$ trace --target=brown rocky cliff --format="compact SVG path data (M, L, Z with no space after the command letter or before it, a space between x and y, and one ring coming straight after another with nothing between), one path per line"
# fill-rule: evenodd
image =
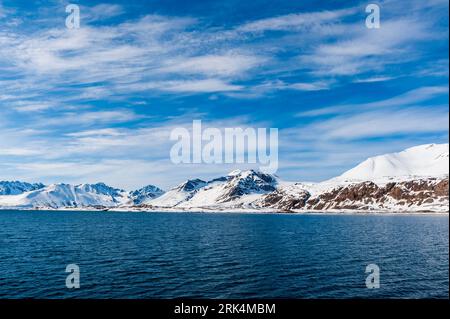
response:
M347 209L356 210L406 210L410 209L419 210L428 210L429 204L446 205L448 210L449 180L447 176L446 178L425 178L407 181L391 182L384 185L378 185L372 181L343 185L338 186L321 193L313 196L306 190L302 190L295 194L281 190L277 190L264 196L258 205L262 207L269 207L284 210L290 210L294 209L309 210Z

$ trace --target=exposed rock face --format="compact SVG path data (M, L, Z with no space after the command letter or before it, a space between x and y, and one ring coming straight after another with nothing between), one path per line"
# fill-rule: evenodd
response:
M4 182L0 184L2 192L7 194L0 194L0 207L33 208L76 208L89 207L95 209L107 209L115 207L133 207L145 210L153 210L162 207L173 209L194 209L198 208L216 211L226 211L230 209L262 209L274 211L323 211L338 210L408 212L449 212L449 176L440 177L414 178L401 180L387 179L381 181L305 184L301 183L289 184L280 184L274 176L252 171L236 173L207 182L197 179L187 181L166 193L154 186L150 185L134 192L127 193L122 190L110 187L102 183L77 185L57 184L47 186L15 182Z
M198 179L193 179L195 180L188 180L177 187L176 189L180 191L184 191L189 192L194 191L206 185L206 182L202 180Z
M411 209L428 211L434 203L442 205L448 202L448 177L441 180L434 178L422 179L399 182L390 182L383 186L379 186L373 182L366 182L337 187L331 190L310 198L304 206L308 209L318 210L337 209L376 210L396 209L403 208L405 210Z
M108 195L112 197L114 200L114 198L122 196L125 191L121 189L114 188L109 186L104 183L98 183L94 184L83 184L76 186L76 187L85 192L89 193L93 193L101 195Z
M319 210L323 211L330 210L363 210L368 211L373 210L408 211L435 211L437 206L439 211L444 211L446 206L448 210L449 182L448 177L442 179L434 178L421 179L397 182L391 182L384 185L378 185L372 181L336 186L327 190L312 195L305 189L301 188L296 190L294 186L288 189L279 189L262 197L262 199L256 204L261 207L278 209L283 210Z
M275 191L278 183L276 176L252 170L244 171L236 170L227 175L207 181L197 179L188 181L170 190L163 195L153 200L146 201L142 203L156 207L190 209L202 208L201 209L221 210L241 208L246 208L253 209L253 202L264 195Z
M134 205L139 205L145 202L145 201L153 199L158 197L164 194L163 190L153 185L148 185L138 190L130 192L129 196L132 201Z
M289 210L300 209L304 208L307 202L311 195L307 190L303 189L296 189L297 183L292 186L287 188L280 188L271 193L263 196L260 201L257 202L256 206L263 207L268 207L283 210Z
M0 182L0 209L61 208L74 207L104 209L109 208L153 210L166 209L223 211L240 210L287 211L317 211L342 210L404 212L449 212L449 180L448 176L449 158L448 144L427 144L412 147L400 152L371 157L339 176L320 183L292 183L280 181L277 176L253 170L242 171L237 169L227 175L207 181L199 179L191 179L166 192L152 185L130 192L110 187L102 183L74 185L62 184L49 185L14 182Z
M0 181L0 195L18 195L27 192L36 190L41 189L45 187L45 185L41 183L36 183L32 184L24 182L14 181L8 182L10 181Z
M250 171L242 172L232 176L228 176L229 180L227 182L224 186L224 194L220 196L218 202L225 202L234 200L244 195L254 193L263 193L272 192L276 190L275 186L277 183L276 179L271 175L258 172L251 170Z

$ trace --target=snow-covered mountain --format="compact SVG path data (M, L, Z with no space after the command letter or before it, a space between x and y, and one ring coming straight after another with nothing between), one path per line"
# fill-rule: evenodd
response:
M138 205L145 203L145 202L156 198L164 194L164 191L156 186L152 185L148 185L138 190L132 191L128 194L133 204Z
M449 212L449 144L428 144L406 149L402 152L372 157L337 177L320 183L302 183L282 182L278 177L253 170L232 172L227 175L207 181L196 179L189 180L166 192L155 186L149 185L138 190L129 192L111 187L102 183L77 185L59 184L48 185L17 182L0 182L0 209L50 209L76 208L81 209L147 210L200 210L223 211L243 210L286 211L325 211L336 210L407 212L420 211Z
M237 170L232 172L226 176L217 178L207 182L199 179L189 180L183 183L156 199L145 202L145 204L157 207L178 207L182 208L199 207L213 207L217 206L228 207L245 206L246 203L250 203L260 195L274 191L278 182L275 176L251 170L247 171L241 171Z
M0 207L5 208L21 208L25 209L38 208L70 208L93 207L113 207L128 202L128 196L126 192L122 190L110 187L102 183L97 184L83 184L79 185L59 184L54 184L18 194L14 195L4 195L0 196Z
M380 180L384 178L410 178L414 176L419 177L441 176L449 173L449 144L427 144L409 148L401 152L382 155L369 158L360 164L339 176L337 179L343 181L348 180L371 181Z
M258 203L263 207L269 207L285 210L317 210L321 211L336 210L391 211L449 211L449 144L427 144L406 149L402 152L382 155L370 158L339 176L321 183L307 184L298 183L278 188L276 192L263 197Z
M288 183L280 181L277 177L253 171L235 171L226 176L207 182L200 180L188 181L173 189L157 199L145 202L152 209L165 208L194 210L198 209L217 210L249 209L264 210L303 211L355 210L372 211L449 211L448 193L449 149L448 144L428 144L407 149L399 153L388 154L370 158L340 176L321 183Z
M393 181L386 183L377 183L370 181L366 181L336 185L321 192L310 196L302 210L338 210L382 211L395 212L401 211L408 212L449 212L449 181L448 177L427 177L415 179Z
M150 199L142 202L142 204L155 206L156 207L175 207L180 204L189 200L190 200L197 190L207 185L207 182L199 179L194 179L192 180L188 180L184 182L176 187L168 191L159 197L155 199Z
M40 183L32 184L24 182L14 181L9 182L5 181L0 181L0 195L16 195L35 190L45 187L46 186Z

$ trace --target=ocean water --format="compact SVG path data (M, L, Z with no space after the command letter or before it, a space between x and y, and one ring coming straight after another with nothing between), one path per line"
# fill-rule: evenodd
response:
M449 216L385 215L316 215L193 213L147 213L0 211L0 298L173 298L177 297L200 298L449 298ZM67 264L77 264L80 268L80 289L67 289L65 283L67 274L65 270ZM380 289L367 289L365 268L368 264L377 264L380 269Z

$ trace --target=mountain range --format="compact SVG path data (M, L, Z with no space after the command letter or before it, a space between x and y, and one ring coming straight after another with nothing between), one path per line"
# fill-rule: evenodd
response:
M18 181L0 182L0 209L96 209L118 211L239 211L303 212L326 211L420 212L449 212L448 184L449 164L449 144L428 144L409 148L401 152L382 155L370 158L339 176L320 183L290 182L281 181L277 176L253 170L232 172L227 175L207 181L196 179L186 181L166 192L154 185L149 185L131 192L111 187L103 183L74 185L64 184L45 185L41 183L32 184Z

